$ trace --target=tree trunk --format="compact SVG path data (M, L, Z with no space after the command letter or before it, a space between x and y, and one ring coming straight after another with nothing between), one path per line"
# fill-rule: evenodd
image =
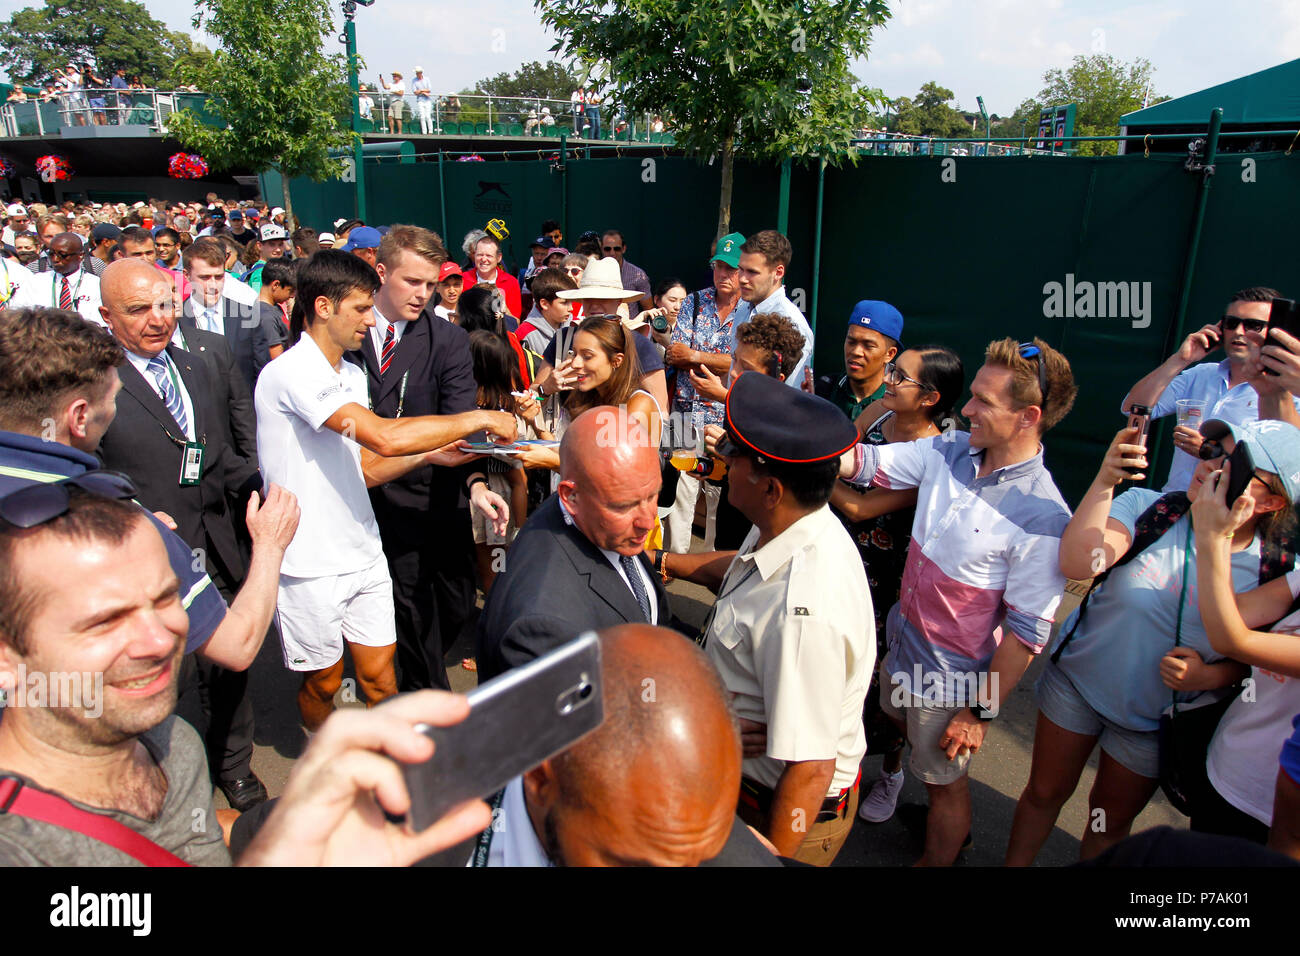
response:
M721 154L721 184L718 215L718 222L715 240L720 239L731 231L730 226L730 211L733 188L734 158L734 132L729 132L724 141Z
M291 235L296 228L291 198L291 192L289 186L289 178L281 172L281 178L283 186L283 204L285 211L285 223L286 232Z

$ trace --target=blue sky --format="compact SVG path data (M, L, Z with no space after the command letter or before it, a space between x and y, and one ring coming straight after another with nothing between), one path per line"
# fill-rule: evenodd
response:
M1201 0L1129 2L1125 0L892 0L893 19L874 39L870 57L855 70L868 85L882 88L890 97L913 96L923 82L934 80L954 91L960 107L974 109L976 95L982 95L991 113L1008 114L1039 89L1044 70L1067 65L1074 54L1104 51L1126 61L1141 55L1155 64L1155 92L1178 96L1300 56L1300 3L1295 0L1235 0L1230 4ZM541 28L532 0L474 0L469 4L422 0L377 0L372 7L358 9L359 48L367 64L362 81L374 83L379 70L401 70L409 78L414 65L422 65L436 90L454 90L532 59L546 59L554 39ZM144 0L151 13L176 29L189 30L193 0ZM31 5L31 0L0 0L0 15Z

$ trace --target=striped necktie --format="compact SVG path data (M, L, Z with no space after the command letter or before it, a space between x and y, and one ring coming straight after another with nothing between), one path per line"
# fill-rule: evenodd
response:
M67 277L60 274L59 277L61 284L59 299L59 308L63 310L71 310L73 306L73 301L70 286Z
M380 361L380 367L381 377L387 372L390 365L395 347L395 324L389 321L382 347Z
M179 427L182 434L188 434L188 423L183 402L171 379L165 353L161 353L148 361L147 366L158 385L160 392L169 412Z
M648 596L635 558L631 556L620 555L620 564L627 577L629 585L636 599L646 622L652 622L651 611Z

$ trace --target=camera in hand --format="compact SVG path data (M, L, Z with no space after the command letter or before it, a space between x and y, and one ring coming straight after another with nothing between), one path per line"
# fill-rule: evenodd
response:
M1149 406L1134 403L1130 409L1128 427L1138 429L1137 435L1131 443L1140 445L1146 450L1148 439L1151 410ZM1142 473L1142 469L1137 467L1125 467L1131 479L1135 476Z

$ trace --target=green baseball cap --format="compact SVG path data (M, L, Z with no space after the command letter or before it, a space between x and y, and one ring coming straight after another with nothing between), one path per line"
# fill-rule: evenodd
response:
M741 252L741 247L746 240L742 234L734 232L726 235L718 240L715 254L709 262L720 261L733 268L738 268L739 259Z

